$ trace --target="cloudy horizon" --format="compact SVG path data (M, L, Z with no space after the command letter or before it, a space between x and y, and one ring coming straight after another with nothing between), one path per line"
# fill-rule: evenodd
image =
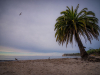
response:
M79 7L78 12L82 10L83 8L87 7L89 11L93 11L98 19L99 21L100 19L100 14L99 16L100 10L99 11L100 1L98 0L90 0L92 1L87 0L83 1L77 0L76 1L72 0L0 0L0 55L8 55L14 56L12 55L21 56L58 56L56 55L60 56L65 53L78 53L80 52L78 46L74 41L73 46L69 43L66 49L66 44L62 45L59 46L57 41L56 43L56 40L55 35L54 26L56 22L57 17L61 16L60 12L66 10L66 6L70 6L69 7L73 6L75 10L78 3L79 5ZM96 40L94 38L91 42L93 43L91 45L89 41L88 40L86 44L84 38L81 37L82 42L86 49L87 51L89 48L93 48L95 49L100 48L100 41ZM100 26L100 23L97 24ZM100 36L99 35L99 40L100 40ZM18 14L22 13L21 14L21 15Z

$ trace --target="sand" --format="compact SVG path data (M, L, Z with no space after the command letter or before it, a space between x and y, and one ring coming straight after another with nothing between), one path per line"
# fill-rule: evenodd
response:
M78 58L78 59L67 58L63 58L61 59L50 59L34 60L24 60L12 61L0 62L0 75L100 75L100 62L96 62L82 61L82 60Z

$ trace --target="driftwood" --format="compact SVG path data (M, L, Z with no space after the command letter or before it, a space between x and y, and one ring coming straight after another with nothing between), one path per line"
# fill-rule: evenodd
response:
M90 56L86 59L89 61L96 62L100 62L100 58L92 57L94 56Z

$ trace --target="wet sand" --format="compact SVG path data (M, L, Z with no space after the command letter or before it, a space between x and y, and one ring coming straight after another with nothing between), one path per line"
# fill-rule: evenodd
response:
M0 75L100 75L100 62L96 62L82 61L79 57L78 59L68 58L64 58L60 59L50 59L34 60L26 60L10 61L0 62Z

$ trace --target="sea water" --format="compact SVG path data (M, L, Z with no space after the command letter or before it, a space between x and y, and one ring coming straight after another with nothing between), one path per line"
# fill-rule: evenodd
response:
M15 58L19 60L30 60L43 59L50 59L48 58L52 59L63 58L80 58L80 56L0 56L0 60L15 60Z

